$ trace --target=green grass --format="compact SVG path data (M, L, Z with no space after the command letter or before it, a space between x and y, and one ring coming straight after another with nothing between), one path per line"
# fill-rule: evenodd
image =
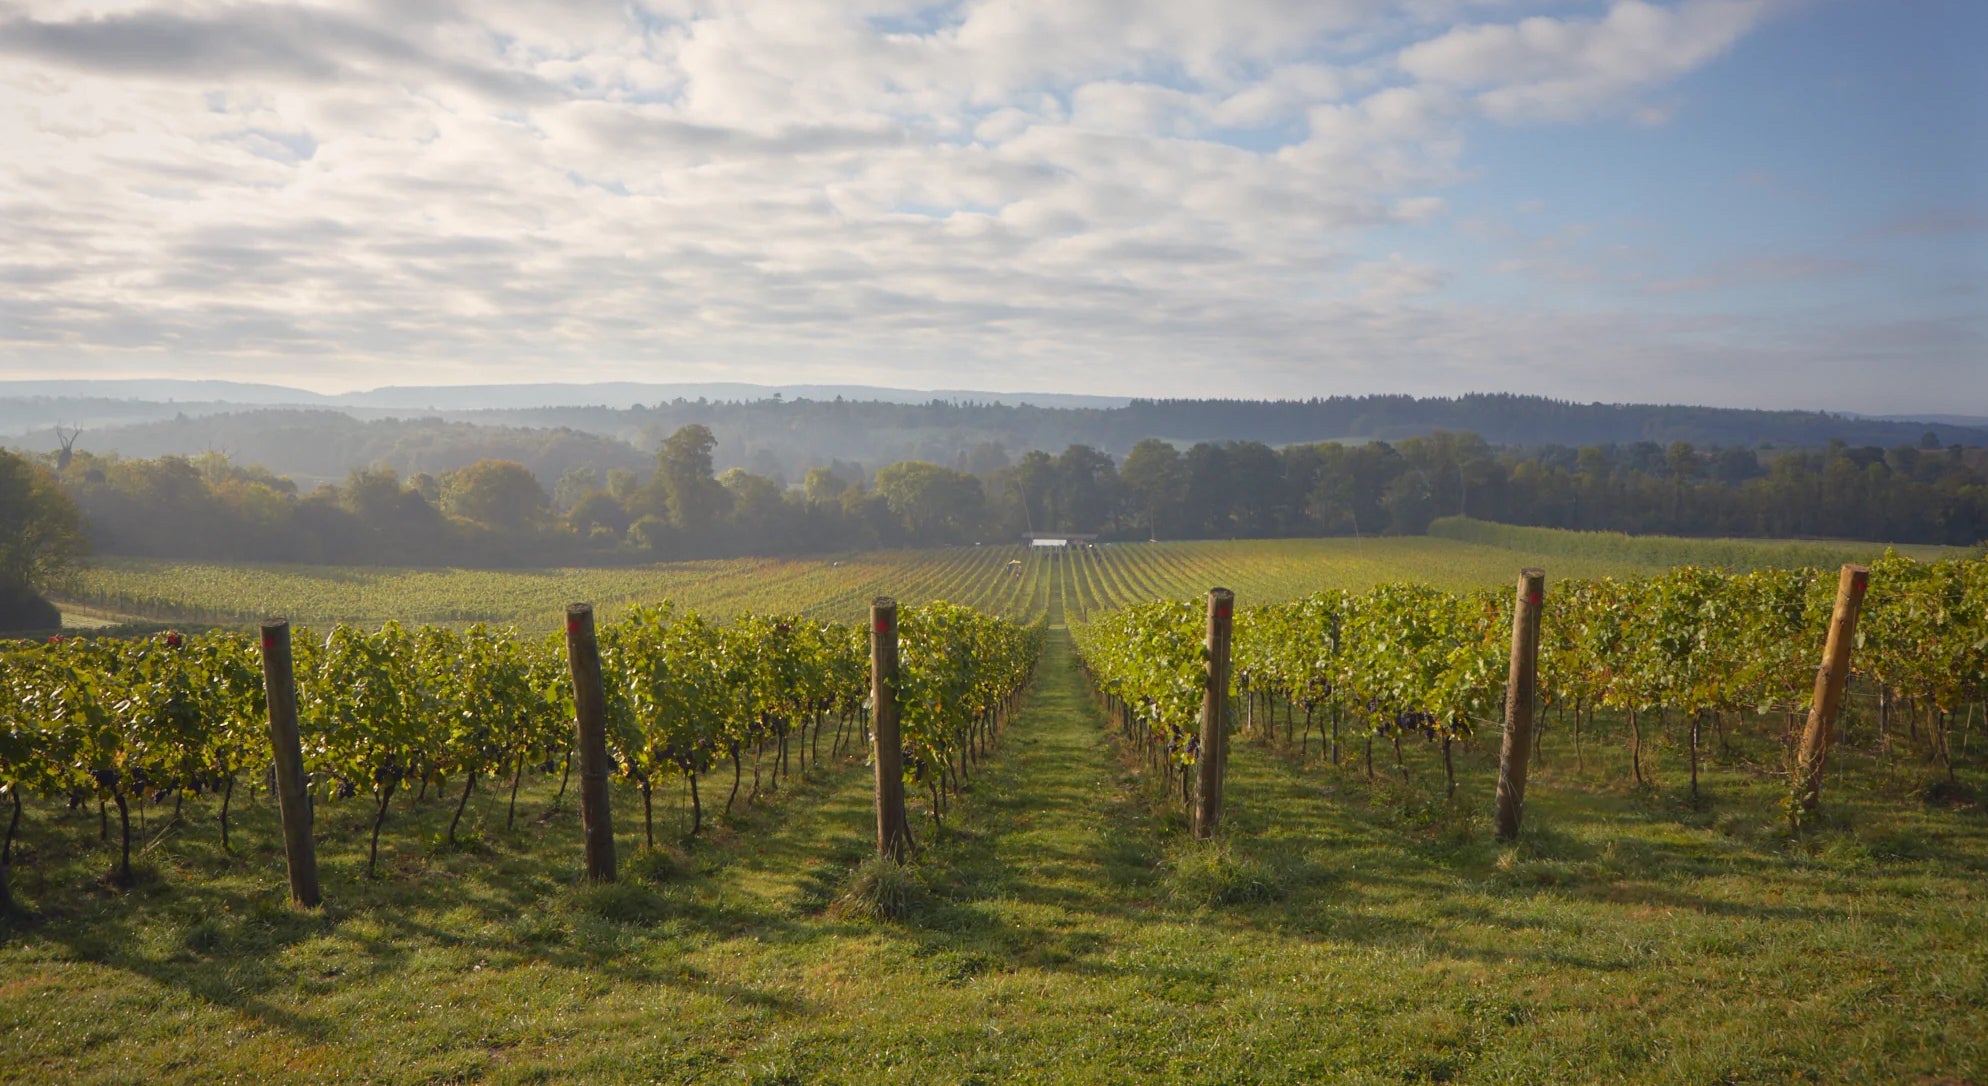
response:
M34 807L14 885L41 916L0 929L0 1077L29 1081L734 1082L1978 1082L1988 1062L1988 829L1980 804L1932 805L1911 795L1925 767L1843 752L1822 823L1791 839L1779 813L1778 747L1755 739L1706 774L1704 802L1686 801L1680 753L1658 749L1655 789L1632 789L1618 735L1588 736L1579 773L1567 737L1550 729L1519 847L1488 839L1492 750L1460 755L1461 795L1446 802L1432 752L1410 749L1407 785L1379 752L1380 780L1368 784L1352 749L1341 769L1240 737L1233 752L1224 837L1210 846L1183 839L1180 816L1127 766L1081 688L1066 635L1057 629L1032 698L941 833L917 822L924 857L890 893L910 915L874 921L835 902L865 892L870 777L859 763L830 764L699 844L640 854L639 805L616 796L624 881L609 888L576 887L580 834L571 808L545 817L550 784L532 786L517 831L504 830L501 800L471 801L480 843L460 851L434 847L451 805L440 797L389 823L383 880L363 880L363 805L327 805L319 815L327 908L308 914L287 908L271 807L244 803L237 858L219 855L207 804L147 851L138 888L109 889L93 812ZM1982 775L1966 762L1961 784L1978 795Z
M743 611L798 612L844 621L860 621L871 597L887 593L910 605L940 598L1027 622L1043 615L1055 604L1082 613L1144 599L1198 595L1217 583L1234 588L1245 603L1273 602L1328 588L1363 590L1383 581L1417 580L1452 589L1507 582L1521 566L1546 563L1556 578L1659 572L1665 566L1588 556L1559 556L1528 546L1493 546L1426 537L1127 543L1051 556L1013 545L871 552L830 557L709 560L633 568L496 571L269 565L223 565L112 558L85 572L65 606L94 624L126 616L158 621L240 624L279 614L302 626L340 621L371 627L385 622L459 624L482 620L553 631L569 601L594 601L610 619L629 604L668 599L722 620ZM1022 561L1020 577L1007 572L1010 560Z
M1010 544L796 558L747 558L664 563L646 567L499 571L251 564L227 565L110 557L83 573L64 605L76 628L133 619L237 625L280 614L301 625L493 622L552 631L568 602L594 601L610 619L628 605L668 599L722 620L744 611L801 613L844 621L860 621L871 597L887 593L911 605L941 598L1027 622L1060 605L1080 615L1145 599L1196 596L1218 583L1234 589L1244 603L1276 602L1328 588L1363 591L1381 582L1407 580L1458 590L1508 582L1522 566L1544 566L1555 579L1654 574L1680 564L1729 566L1820 565L1877 557L1883 545L1760 540L1699 540L1532 529L1445 518L1425 537L1294 539L1110 544L1095 550L1048 555ZM1953 548L1905 547L1902 552L1927 559L1968 552ZM1009 574L1009 561L1021 561L1021 576Z
M409 624L465 624L480 620L556 630L566 603L592 601L609 617L633 604L670 600L723 620L744 612L798 612L845 620L861 618L874 595L893 594L909 604L945 599L1026 622L1040 616L1048 607L1047 565L1031 562L1021 578L1007 574L1008 560L1029 557L1025 548L1013 545L785 558L744 558L663 563L644 567L483 570L173 562L153 559L109 558L82 572L63 603L67 611L102 621L122 617L229 624L280 614L302 625L341 622L374 627L390 619Z
M1586 559L1665 567L1684 565L1714 566L1738 571L1809 566L1828 569L1845 563L1866 563L1883 555L1887 547L1906 557L1927 561L1981 554L1981 547L1970 548L1877 542L1633 536L1618 532L1567 530L1518 526L1454 516L1437 519L1429 528L1429 536L1501 548L1534 552L1557 560Z

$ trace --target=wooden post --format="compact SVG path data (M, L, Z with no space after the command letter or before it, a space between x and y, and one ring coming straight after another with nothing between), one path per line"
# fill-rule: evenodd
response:
M606 746L606 712L603 680L592 604L578 603L568 605L566 624L569 669L574 688L576 736L580 760L580 810L585 851L586 879L595 882L615 882L617 874L608 782L609 764Z
M262 659L273 757L292 903L313 908L321 904L312 833L312 816L301 756L289 621L284 619L270 619L261 624Z
M1519 836L1536 706L1537 665L1545 573L1542 569L1528 568L1520 573L1515 606L1499 775L1496 791L1494 826L1497 839L1509 841Z
M1856 623L1869 580L1867 567L1843 564L1822 659L1816 678L1812 702L1797 760L1795 784L1802 810L1811 813L1817 807L1826 757L1849 674Z
M1212 838L1219 823L1226 763L1226 716L1231 657L1231 643L1234 594L1227 588L1210 589L1208 600L1206 646L1207 658L1206 675L1197 758L1198 780L1192 832L1199 838Z
M897 604L890 597L876 597L871 606L872 646L872 725L874 750L878 856L903 863L910 850L902 777L902 758L898 708L896 699L899 671Z

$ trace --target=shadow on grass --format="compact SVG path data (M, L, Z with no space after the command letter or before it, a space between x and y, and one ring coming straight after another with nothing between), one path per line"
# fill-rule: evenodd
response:
M686 932L799 941L825 934L750 896L701 899L695 888L724 879L736 868L792 865L818 895L834 884L861 839L844 832L827 849L780 832L781 818L818 803L839 813L856 805L847 794L865 776L847 760L787 779L763 803L715 825L712 840L672 854L630 848L629 830L640 836L639 803L631 826L629 796L618 794L623 882L605 889L578 885L580 841L572 808L541 810L550 783L523 798L516 829L505 829L502 804L471 809L481 820L477 844L451 849L430 844L453 815L452 805L433 797L413 808L395 804L382 845L381 878L365 878L365 839L371 816L353 804L321 804L317 812L319 875L325 906L315 911L290 908L275 811L247 802L234 807L235 855L220 852L217 831L193 803L184 828L139 865L141 879L129 890L113 890L95 876L105 860L94 811L54 813L28 828L34 839L13 871L15 891L39 910L0 917L0 934L66 959L118 970L311 1042L335 1041L345 1024L293 1009L302 998L408 969L415 955L435 953L502 968L534 961L627 982L680 984L788 1013L800 1013L802 1001L751 986L718 984L694 971L662 965L653 950Z
M364 880L363 819L355 806L321 808L321 868L329 907L318 915L287 909L273 812L265 805L241 813L242 856L222 857L202 822L151 860L164 874L125 894L81 889L98 857L94 811L52 821L88 859L23 881L38 900L67 897L19 935L317 1042L345 1036L345 1021L298 1010L360 978L541 965L623 984L691 990L791 1019L822 1010L780 982L744 983L702 954L727 939L822 950L868 940L940 987L1025 970L1102 980L1136 978L1139 992L1161 1002L1201 1002L1225 988L1220 936L1268 935L1298 943L1409 952L1506 969L1516 964L1613 974L1648 962L1620 939L1590 948L1570 926L1679 913L1800 925L1849 915L1816 887L1844 871L1978 870L1980 823L1918 808L1883 813L1845 788L1844 816L1791 845L1768 804L1776 783L1713 773L1704 804L1679 804L1674 790L1636 793L1544 773L1536 782L1523 843L1506 847L1488 837L1490 751L1459 751L1459 798L1440 798L1441 773L1418 755L1413 784L1369 786L1356 770L1324 768L1245 742L1234 749L1225 858L1199 856L1181 832L1176 804L1161 803L1118 758L1112 735L1080 686L1066 634L1055 634L1031 700L939 831L921 817L919 874L931 892L922 910L901 923L837 919L827 911L871 846L874 819L867 770L851 759L825 764L728 818L711 818L708 838L645 854L638 799L615 795L624 880L612 887L580 887L578 823L571 809L538 815L551 784L535 780L515 830L504 830L502 805L476 807L483 843L468 852L423 848L450 815L446 797L391 815L385 879ZM1195 957L1151 953L1151 942L1177 938L1198 943ZM1720 878L1751 880L1753 901L1721 898ZM1863 901L1856 919L1892 925L1899 915ZM659 798L659 840L682 827ZM1235 873L1266 888L1229 887Z

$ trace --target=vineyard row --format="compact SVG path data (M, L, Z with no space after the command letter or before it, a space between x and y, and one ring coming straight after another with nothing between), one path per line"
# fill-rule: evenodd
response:
M251 636L217 632L130 640L52 640L0 647L0 794L12 802L0 869L11 863L26 796L115 808L123 831L119 876L130 878L131 804L217 794L222 844L228 848L228 813L238 781L257 781L271 766L271 733L262 659ZM368 871L377 864L379 837L397 790L458 787L457 821L481 781L508 782L513 807L523 773L569 773L574 742L574 691L564 642L476 625L464 630L390 623L373 632L342 625L319 637L300 633L290 644L303 767L312 797L351 799L365 793L374 804ZM832 754L868 741L865 707L871 688L868 629L797 617L746 616L724 626L666 605L633 608L599 631L607 748L612 768L642 796L646 838L654 845L651 795L664 779L684 778L694 801L693 834L703 826L700 782L730 770L727 810L736 801L748 761L758 790L761 751L772 747L775 778L821 757L822 732L834 726ZM905 779L929 794L937 818L1032 672L1043 632L947 603L906 609L899 628L898 714Z
M1630 727L1632 771L1643 782L1643 729L1648 721L1682 720L1687 730L1695 792L1703 726L1749 713L1786 722L1808 705L1837 590L1836 576L1805 569L1734 574L1685 566L1647 579L1562 580L1545 592L1540 619L1537 694L1541 706L1574 713L1575 726L1599 709L1624 715ZM1230 697L1239 697L1246 730L1278 701L1331 728L1332 759L1338 760L1341 727L1368 739L1369 772L1373 739L1392 743L1398 762L1402 738L1419 737L1440 744L1452 792L1456 786L1450 745L1495 720L1503 708L1514 601L1509 590L1451 593L1420 585L1384 584L1363 593L1332 591L1235 612ZM1854 677L1877 703L1880 734L1904 713L1915 734L1923 722L1935 757L1953 773L1949 738L1956 715L1970 713L1988 694L1988 562L1976 559L1921 563L1889 554L1872 565L1851 659ZM1194 765L1207 674L1201 608L1196 602L1158 601L1107 612L1072 628L1088 676L1123 728L1148 751L1157 767ZM1169 773L1187 800L1188 774Z

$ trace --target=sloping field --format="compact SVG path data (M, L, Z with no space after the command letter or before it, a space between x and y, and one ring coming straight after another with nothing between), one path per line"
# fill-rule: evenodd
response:
M1521 566L1543 565L1553 578L1645 574L1687 562L1722 566L1744 556L1848 559L1879 555L1883 545L1833 544L1822 550L1786 550L1768 542L1666 540L1659 550L1597 548L1587 534L1523 528L1494 543L1423 537L1121 543L1055 553L1006 544L799 558L746 558L667 563L643 567L506 571L281 565L224 565L113 558L86 572L68 602L90 612L150 619L238 623L278 614L300 623L462 623L485 621L551 628L567 602L593 601L610 617L626 606L666 599L721 619L743 612L800 613L847 621L859 619L869 598L886 594L912 604L942 599L1027 622L1048 612L1054 592L1073 616L1138 600L1195 595L1217 584L1234 589L1244 604L1281 601L1327 588L1362 590L1387 581L1414 581L1452 589L1507 582ZM1945 552L1919 547L1929 558Z
M1621 734L1591 732L1582 766L1575 740L1555 731L1529 794L1526 840L1500 846L1485 825L1496 775L1494 742L1461 753L1459 796L1446 801L1432 753L1410 750L1413 780L1250 738L1235 745L1222 838L1196 843L1120 751L1084 689L1066 634L1055 630L1030 702L939 830L920 806L908 920L867 923L830 905L859 884L875 825L871 775L859 756L831 756L687 843L644 849L640 798L626 781L614 785L621 883L577 886L581 834L571 798L558 802L551 773L528 785L515 827L495 786L468 803L469 846L442 845L454 797L397 798L380 879L364 876L369 799L324 797L317 816L325 908L285 908L281 834L268 796L238 798L235 853L220 851L213 795L188 801L182 818L155 802L136 886L109 886L96 810L38 803L17 846L16 890L34 914L0 919L0 1082L987 1083L1972 1083L1988 1063L1988 910L1983 903L1988 837L1978 805L1923 802L1905 791L1915 767L1859 752L1841 759L1828 820L1789 836L1770 745L1746 740L1705 775L1704 801L1688 801L1675 755L1654 787L1632 788ZM673 786L658 797L660 832L675 843L686 827Z
M891 552L799 559L741 558L610 569L569 568L510 571L285 565L224 565L113 558L86 572L70 601L92 610L144 618L231 623L279 614L303 624L337 621L370 626L391 619L409 623L499 622L552 627L568 602L593 601L609 616L630 605L667 599L722 619L744 612L796 612L847 619L858 617L872 595L892 594L911 604L943 598L1007 616L1030 618L1047 611L1049 592L1040 564L1027 564L1010 574L1007 562L1028 558L1020 546Z

